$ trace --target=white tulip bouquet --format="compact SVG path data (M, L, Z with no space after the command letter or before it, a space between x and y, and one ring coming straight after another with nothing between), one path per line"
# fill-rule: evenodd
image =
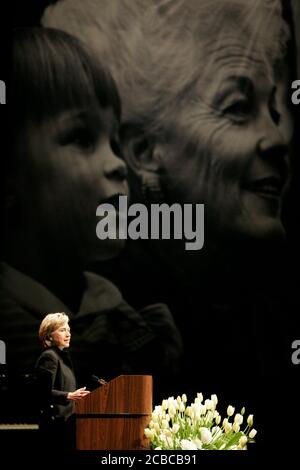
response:
M163 400L162 405L156 406L152 414L151 420L145 431L145 436L149 439L151 448L157 450L246 450L248 443L253 443L257 432L253 427L253 415L249 414L244 424L245 407L240 412L235 414L235 408L229 405L227 409L227 416L222 420L221 416L216 408L218 401L217 395L211 395L211 398L204 401L202 393L198 393L194 402L189 406L186 405L187 401L186 395L178 396L176 400L173 396Z

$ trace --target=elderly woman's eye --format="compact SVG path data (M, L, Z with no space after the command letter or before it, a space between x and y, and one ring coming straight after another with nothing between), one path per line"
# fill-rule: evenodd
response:
M251 114L252 109L251 104L249 100L243 100L245 99L236 101L230 105L225 108L224 113L225 115L229 115L233 117L234 118L241 119L245 118L250 114Z
M278 125L280 123L281 119L281 115L279 111L274 107L270 107L270 113L271 117L276 125Z
M281 110L284 109L288 101L288 99L285 94L282 102L278 94L276 87L273 88L268 105L270 115L273 121L276 125L279 125L281 121L281 114L279 110L278 109L280 103L280 105Z

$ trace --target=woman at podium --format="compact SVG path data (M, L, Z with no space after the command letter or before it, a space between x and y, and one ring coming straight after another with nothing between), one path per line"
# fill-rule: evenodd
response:
M68 316L64 313L53 313L45 316L41 323L39 330L39 340L44 349L37 361L36 365L37 389L37 397L40 404L40 428L42 440L42 445L46 446L54 442L60 449L65 450L71 449L75 447L74 408L74 403L91 393L85 387L77 388L72 362L68 350L70 344L71 334Z

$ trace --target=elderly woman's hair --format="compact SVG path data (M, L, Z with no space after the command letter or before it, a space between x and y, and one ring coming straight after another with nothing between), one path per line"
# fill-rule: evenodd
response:
M266 62L273 66L284 57L286 44L289 36L288 27L281 17L281 6L279 0L122 0L115 1L106 0L61 0L58 4L48 7L43 18L43 24L58 27L74 34L90 45L101 59L108 63L112 74L118 85L122 100L124 120L141 126L144 131L157 133L175 115L178 107L193 95L194 86L203 70L208 70L214 54L207 54L206 46L209 39L214 38L214 44L222 40L222 32L228 28L238 34L245 49L245 55L254 45L259 48Z
M42 321L39 330L39 339L41 344L44 348L48 348L54 345L53 344L50 338L51 333L65 324L69 322L69 316L63 312L59 312L57 313L51 313L46 315Z
M120 116L120 101L116 87L110 74L101 64L100 59L96 58L80 40L63 31L50 28L21 28L14 31L12 80L13 124L16 130L22 129L27 122L40 122L50 117L54 117L63 110L93 106L98 102L101 107L112 107L119 118Z

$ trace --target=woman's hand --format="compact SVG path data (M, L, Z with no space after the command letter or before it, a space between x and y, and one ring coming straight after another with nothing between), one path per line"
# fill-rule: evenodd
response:
M67 396L67 399L71 401L76 401L80 400L86 396L91 392L85 389L87 388L85 387L77 389L73 392L69 392Z

